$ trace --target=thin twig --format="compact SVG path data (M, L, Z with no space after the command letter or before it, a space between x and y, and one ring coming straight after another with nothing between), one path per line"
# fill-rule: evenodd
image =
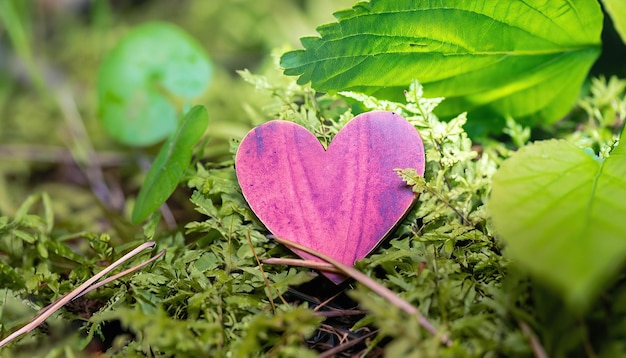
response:
M262 267L261 261L260 261L252 243L250 235L250 231L248 230L246 237L251 250L256 260L265 284L266 285L269 298L270 304L272 308L272 312L276 313L276 309L273 296L271 292L272 289L268 279L267 278Z
M341 310L319 311L315 311L314 309L315 314L313 315L320 317L327 317L325 318L334 317L338 317L353 316L364 315L368 312L361 310Z
M304 246L278 237L272 236L274 240L284 245L307 253L315 256L333 265L344 274L353 278L387 300L394 305L409 314L416 317L420 325L429 332L436 336L439 334L436 328L424 317L420 313L415 307L408 302L398 296L392 291L378 283L366 275L352 267L348 266L333 259L323 254ZM440 335L441 342L448 346L452 346L452 341L445 335Z
M545 350L532 330L525 322L519 321L519 325L522 331L528 338L530 342L533 353L536 358L549 358Z
M71 152L66 147L28 144L29 145L17 144L4 144L0 146L0 160L8 160L34 162L59 163L68 164L76 164L75 160L72 156ZM129 162L128 156L118 152L95 152L91 158L92 162L96 165L103 167L119 166Z
M173 230L176 229L177 225L176 220L171 210L167 204L163 203L160 207L159 210L161 214L162 219L163 218L166 225L169 230Z
M589 339L589 336L585 324L584 326L584 322L580 322L580 326L582 333L581 331L583 338L583 346L586 354L588 358L596 358L597 356Z
M333 266L333 265L316 261L288 258L269 258L261 260L265 264L283 265L294 266L305 267L321 271L336 273L340 273L342 272Z
M148 260L142 263L112 276L100 282L96 283L83 291L79 294L72 298L71 301L75 300L84 295L94 290L130 273L134 272L148 265L164 255L166 250L164 249L156 255ZM56 301L47 306L40 310L35 317L37 317L48 311L56 302ZM68 293L60 298L63 298L69 295L72 295L74 291Z
M378 332L376 331L372 331L360 337L351 340L341 344L318 355L318 358L325 358L334 356L338 353L343 351L353 346L374 335Z
M94 193L107 208L121 209L124 203L124 199L121 190L110 191L104 179L103 170L90 159L96 154L79 113L72 94L69 89L61 88L57 94L56 99L66 121L69 131L74 142L74 148L71 152L78 165L84 172Z
M123 271L95 284L84 291L72 299L72 301L98 288L118 279L124 276L139 270L147 266L163 256L167 250L163 249L158 254L146 261L142 263Z
M330 297L324 301L320 303L312 310L316 311L320 310L319 309L327 306L328 304L329 303L336 298L342 293L340 292L339 292L334 295Z
M449 208L463 221L465 225L475 227L475 225L470 222L468 218L464 215L460 211L438 192L433 189L427 187L426 190L427 191L436 197L436 198L442 202Z
M44 322L49 317L60 308L77 297L87 292L92 285L107 274L142 251L149 248L152 248L157 244L153 241L148 241L128 253L116 261L69 293L63 296L50 305L44 308L26 325L13 333L0 342L0 348L4 346L21 335L29 332Z

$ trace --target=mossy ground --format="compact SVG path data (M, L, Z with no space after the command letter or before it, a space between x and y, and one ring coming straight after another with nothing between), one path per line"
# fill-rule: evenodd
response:
M0 132L0 328L3 336L25 324L37 311L81 283L132 248L150 239L157 241L157 250L167 249L165 257L137 273L103 287L71 303L43 325L3 350L3 356L237 356L315 356L326 353L338 356L513 357L537 356L541 347L552 356L620 356L626 352L622 333L625 289L621 273L585 315L569 311L555 292L530 278L507 259L504 246L492 230L485 205L489 196L491 176L503 159L533 136L564 137L600 151L624 118L613 104L623 100L624 82L598 82L592 96L582 101L567 120L532 132L511 122L502 138L472 142L461 128L466 119L462 114L447 123L430 114L439 100L422 98L417 82L409 89L405 104L386 102L356 94L322 95L280 74L268 52L286 42L295 45L298 35L289 27L276 36L277 20L301 19L312 14L329 14L329 5L248 1L245 6L228 5L227 10L185 2L175 8L165 3L129 6L97 1L93 8L59 9L24 5L16 6L27 31L27 41L44 75L68 87L81 118L112 198L104 203L74 159L79 144L55 99L54 85L38 92L20 67L19 53L12 52L16 65L0 73L0 102L2 117ZM412 122L423 136L428 163L424 180L407 170L400 175L421 194L414 208L379 248L355 266L412 304L441 332L455 341L449 348L419 327L418 322L353 280L337 287L307 268L258 264L256 258L293 257L289 250L267 238L267 231L249 209L238 188L232 158L238 141L252 126L274 118L297 121L326 144L356 112L373 109L395 110ZM210 138L201 158L167 204L174 220L168 226L154 218L141 227L129 225L130 207L142 180L141 163L155 153L156 147L140 152L117 145L101 130L94 107L95 70L99 60L124 29L144 20L158 18L177 22L206 45L219 68L213 86L199 102L207 107L211 117ZM325 21L314 16L306 19L314 25ZM141 255L127 266L146 259ZM253 68L236 75L233 70Z

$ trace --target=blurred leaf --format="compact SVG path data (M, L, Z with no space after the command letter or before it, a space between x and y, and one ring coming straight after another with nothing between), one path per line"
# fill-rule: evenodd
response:
M191 37L175 26L163 23L150 23L136 28L129 32L109 54L100 67L98 79L99 114L105 129L117 140L128 145L141 146L153 144L165 138L175 131L178 117L183 107L206 90L211 79L212 67L202 47Z
M621 38L626 45L626 3L622 0L603 0L606 12L610 15L615 27Z
M1 261L0 262L0 281L2 283L3 288L7 289L21 289L25 287L24 278L12 267L8 265Z
M404 90L415 77L423 84L426 97L445 97L446 101L435 111L442 116L449 117L468 110L483 114L473 126L482 126L482 131L489 130L489 117L524 119L530 122L554 122L570 111L589 68L600 53L600 35L602 27L602 14L596 0L510 1L505 4L497 0L467 1L373 1L356 4L353 9L336 13L339 22L317 28L322 37L307 37L300 39L305 49L285 53L280 61L286 75L300 76L298 83L302 84L311 81L314 88L320 92L355 91L399 101Z
M626 227L623 223L626 216L626 149L624 145L618 145L607 159L603 160L565 141L550 140L532 144L523 148L505 161L494 176L490 207L495 227L508 245L508 252L525 268L540 279L560 290L567 302L576 309L583 309L622 265L626 256Z
M178 129L164 144L149 171L144 184L139 193L132 214L132 224L138 224L165 202L175 189L181 177L191 162L193 146L197 143L204 133L208 124L208 114L204 106L195 106L185 116Z

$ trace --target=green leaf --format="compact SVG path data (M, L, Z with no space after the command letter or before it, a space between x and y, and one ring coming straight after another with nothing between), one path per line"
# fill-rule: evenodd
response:
M137 27L124 36L103 62L99 70L98 81L99 116L107 132L117 140L127 145L140 146L151 145L167 137L176 130L177 120L185 105L205 91L211 79L212 67L201 45L177 27L164 23L151 23Z
M180 179L191 162L193 146L199 141L208 125L208 114L204 106L194 106L185 116L178 129L164 144L147 174L145 182L138 195L132 214L132 224L138 224L165 202L178 185Z
M311 81L313 88L321 92L354 91L401 101L404 89L416 78L423 84L425 97L446 97L436 112L439 116L450 117L468 110L479 123L469 123L487 131L491 118L506 118L525 119L528 123L556 121L570 110L589 68L600 53L600 35L602 27L602 14L596 0L510 1L489 0L475 1L388 1L372 0L371 3L359 3L352 9L336 13L339 22L322 26L317 29L321 36L301 38L304 49L285 53L280 60L285 74L299 76L298 84Z
M626 45L626 3L622 0L602 0L606 11L610 16L618 33L619 33L622 40Z
M532 144L523 148L506 160L493 178L492 196L489 205L495 228L507 245L508 253L532 274L561 292L566 302L576 309L584 309L623 263L626 256L626 227L623 222L626 217L626 147L623 143L617 146L605 161L563 140L550 140Z

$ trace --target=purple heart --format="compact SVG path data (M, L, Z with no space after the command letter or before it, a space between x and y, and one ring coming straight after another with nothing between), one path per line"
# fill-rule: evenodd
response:
M326 151L314 135L295 123L277 120L268 122L251 130L242 141L237 153L235 163L238 180L245 198L256 215L274 235L316 250L350 266L373 250L410 208L416 196L393 170L397 168L414 168L423 176L425 163L423 143L416 129L403 118L392 112L374 111L356 116L338 133ZM339 275L324 273L337 284L346 279ZM310 255L296 250L296 254L305 259L322 261Z

